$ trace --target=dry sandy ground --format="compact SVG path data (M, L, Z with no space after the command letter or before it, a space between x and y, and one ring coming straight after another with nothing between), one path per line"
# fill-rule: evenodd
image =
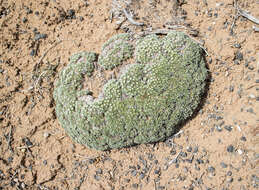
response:
M259 26L243 16L239 16L233 0L170 0L125 1L83 0L62 1L58 0L0 0L0 154L0 189L57 189L126 190L131 189L154 190L193 189L210 190L250 190L259 188L258 164L259 160L258 142L259 122L259 32L254 31L253 26ZM203 46L207 52L207 62L210 73L207 92L199 112L183 126L179 134L163 142L103 152L93 150L74 143L64 132L55 116L52 94L57 73L67 64L70 55L83 50L99 52L103 43L114 34L125 32L139 32L143 30L155 29L172 28L184 31ZM238 0L238 7L259 19L259 0ZM135 21L144 23L144 26L138 26L131 23L126 19L122 11L126 6L134 15Z

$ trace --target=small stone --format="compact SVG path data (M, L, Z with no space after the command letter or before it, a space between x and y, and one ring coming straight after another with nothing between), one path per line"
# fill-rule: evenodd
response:
M213 173L215 172L215 168L211 166L209 167L208 168L208 172Z
M187 153L186 152L182 152L180 153L181 157L185 157L183 158L187 157Z
M195 168L198 172L200 169L200 167L195 164Z
M102 178L98 175L94 175L94 179L97 181L98 181Z
M47 160L44 160L43 163L45 165L47 165Z
M34 38L35 41L37 41L41 39L46 39L47 38L47 34L42 34L38 33L40 34L36 34Z
M93 164L95 161L95 159L89 159L89 164Z
M227 174L227 176L232 176L232 172L230 171L228 171Z
M244 152L240 149L237 150L238 154L240 154L240 155Z
M132 176L136 176L137 175L137 171L136 170L132 170L131 173Z
M240 61L236 59L234 61L235 66L236 65L240 65Z
M225 129L230 132L231 132L233 127L231 125L228 125L224 126L224 128Z
M155 171L154 169L154 174L155 174L159 175L160 173L160 169L156 169Z
M234 151L234 146L232 145L230 145L227 147L227 151L231 153Z
M233 177L229 177L231 178L227 178L227 182L230 183L234 182L233 181Z
M254 99L257 97L253 94L251 94L250 93L249 98Z
M24 141L27 146L32 146L34 144L27 138L25 138Z
M72 19L76 18L75 17L75 10L73 9L69 9L67 14L67 18Z
M234 46L236 48L241 48L241 45L239 43L235 43Z
M157 164L158 164L158 160L154 160L154 163Z
M248 110L247 108L247 112L252 113L254 113L253 108L249 108Z
M192 151L192 147L190 146L188 146L186 150L188 151L186 152L191 152Z
M239 51L237 51L235 55L235 59L239 60L240 61L244 60L243 59L243 54Z
M246 137L244 136L243 135L240 139L240 140L245 142L246 141L247 141Z
M203 164L205 162L201 159L197 159L196 162L199 164Z
M98 170L97 168L96 174L98 174L98 175L103 173L102 169L100 167Z
M188 172L188 168L186 167L184 167L183 170L186 174Z
M193 153L197 153L198 152L198 148L199 147L195 146L193 152Z
M256 79L256 83L259 83L259 79Z
M134 183L133 185L132 183L132 187L136 189L138 188L138 184Z
M23 23L26 23L28 20L25 16L22 20Z
M47 138L51 135L47 132L44 132L43 135L44 138Z
M9 164L10 163L13 161L13 157L10 156L10 158L9 156L7 160Z
M81 21L85 20L84 19L84 17L80 16L79 19Z
M177 154L176 153L176 152L173 148L171 151L170 149L170 154L173 155Z
M232 85L230 85L229 90L229 92L233 92L234 90L234 86Z
M141 172L139 177L142 181L143 178L144 180L145 174Z
M168 169L168 165L166 164L165 163L163 170L166 171Z
M250 65L251 66L248 66L249 71L250 70L254 70L254 67Z
M30 53L30 56L35 56L36 54L36 52L33 48Z
M220 163L220 164L222 168L227 168L227 164L226 164L223 162Z
M222 128L219 126L217 125L215 126L217 131L220 132L222 131Z

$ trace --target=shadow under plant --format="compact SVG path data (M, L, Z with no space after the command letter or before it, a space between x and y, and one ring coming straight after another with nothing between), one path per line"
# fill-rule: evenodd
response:
M95 53L87 52L83 52L73 55L70 60L70 64L65 68L61 72L54 91L54 97L56 104L56 114L62 126L71 137L77 142L92 148L100 150L106 150L116 148L128 147L133 145L147 143L152 143L165 140L176 132L181 124L194 114L201 103L201 98L205 92L208 73L206 68L202 50L199 45L182 32L173 31L162 37L152 34L137 39L127 34L120 34L113 37L106 42L103 46L102 51L98 58Z

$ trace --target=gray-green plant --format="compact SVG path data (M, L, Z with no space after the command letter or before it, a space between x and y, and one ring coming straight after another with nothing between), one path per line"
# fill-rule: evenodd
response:
M56 113L61 125L72 138L75 141L94 149L103 150L126 147L138 144L157 142L162 141L171 136L176 132L177 126L191 116L198 106L205 89L207 74L205 63L202 50L199 45L182 32L173 31L162 37L155 35L149 35L136 39L127 34L120 34L113 37L104 44L99 59L96 53L86 52L77 53L70 58L70 64L61 71L54 90L54 97L56 104ZM95 98L92 96L91 89L86 89L83 84L86 76L92 77L94 71L101 68L104 70L111 70L121 66L119 76L109 80L104 84L99 97Z

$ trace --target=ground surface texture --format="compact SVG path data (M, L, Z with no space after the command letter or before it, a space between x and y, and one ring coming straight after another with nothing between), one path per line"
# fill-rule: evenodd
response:
M238 8L246 11L255 18L259 18L259 2L255 0L238 0L225 0L217 1L211 0L169 1L165 0L131 1L74 0L70 1L32 1L0 0L0 155L0 189L90 189L94 190L105 189L125 190L132 189L154 190L193 189L245 190L258 189L259 185L258 168L259 159L258 142L259 123L258 119L259 83L259 33L254 31L253 26L258 27L255 23L237 13ZM157 32L163 33L171 29L175 29L186 32L189 36L201 44L207 53L207 64L210 74L208 90L200 110L193 118L183 125L178 134L161 143L143 145L104 152L92 150L73 142L61 127L55 115L53 96L53 87L59 71L68 64L68 59L72 54L82 51L100 52L102 44L115 34L127 32L131 34Z

